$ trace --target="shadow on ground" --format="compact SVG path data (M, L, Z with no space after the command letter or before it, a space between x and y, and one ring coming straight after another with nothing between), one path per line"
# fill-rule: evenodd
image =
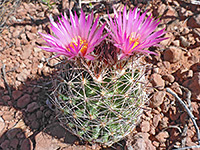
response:
M51 105L47 105L48 93L50 93L51 85L51 80L52 80L50 76L43 76L43 77L32 79L28 79L17 89L7 86L9 89L0 88L0 150L8 149L31 150L45 150L50 149L54 150L59 149L79 149L81 150L86 148L91 149L91 145L81 140L77 137L73 135L60 125L58 118ZM124 149L124 141L119 143L118 143L111 148L107 148L107 150L116 149Z

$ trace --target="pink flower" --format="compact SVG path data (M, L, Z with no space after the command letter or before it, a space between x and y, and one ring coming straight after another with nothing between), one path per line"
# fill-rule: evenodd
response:
M121 59L127 56L133 55L133 54L137 52L144 53L157 54L155 53L145 49L152 46L158 46L158 43L163 40L168 39L160 37L165 33L164 31L165 29L155 32L154 31L160 22L161 21L155 20L154 21L150 14L145 20L145 18L147 11L141 15L140 14L140 10L138 13L138 8L136 7L133 11L131 10L127 13L126 7L124 7L123 13L123 17L120 10L118 14L114 8L114 10L115 16L113 20L109 15L108 27L107 29L110 33L110 35L113 41L115 46L121 49L120 58Z
M43 38L46 42L47 47L40 47L43 49L49 52L55 52L57 53L56 57L63 55L67 56L70 59L76 57L84 57L91 60L95 58L91 55L91 53L94 49L101 41L105 39L106 35L102 36L102 33L104 29L105 25L105 24L100 27L98 27L99 17L93 22L94 17L92 12L86 19L85 13L81 10L80 18L79 19L75 12L74 16L71 11L70 14L70 22L65 14L61 16L63 17L59 18L59 22L57 24L51 17L50 19L51 25L51 29L53 32L55 36L49 35L51 34L46 34L40 33L43 37Z

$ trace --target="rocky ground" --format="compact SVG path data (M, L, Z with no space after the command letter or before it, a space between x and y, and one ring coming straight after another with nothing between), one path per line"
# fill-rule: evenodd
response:
M22 1L20 5L7 21L8 28L3 28L0 38L0 66L1 70L0 79L0 150L33 150L76 150L105 149L97 145L92 145L80 140L71 134L59 125L57 117L50 105L46 103L47 98L52 75L54 70L53 65L57 63L57 60L47 61L51 54L44 51L37 47L44 42L37 32L49 32L49 21L48 17L51 13L55 17L68 9L78 10L79 5L73 1L64 0L62 1L54 1L57 3L51 7L37 1ZM145 108L141 121L137 126L131 135L124 140L107 149L112 149L123 150L121 149L136 150L172 149L174 148L198 145L198 140L195 128L191 120L184 109L170 93L166 92L166 88L171 88L183 100L192 111L198 125L200 128L200 6L197 2L186 0L168 0L164 1L158 0L150 1L140 0L128 1L130 0L116 1L108 1L85 3L89 1L82 1L82 7L87 13L92 9L96 10L100 15L104 15L107 10L112 10L112 6L118 7L126 4L131 7L137 6L143 9L147 9L152 12L154 17L161 16L159 28L165 27L167 32L165 36L170 38L160 43L164 46L160 48L151 47L151 50L156 51L159 56L147 56L146 61L154 65L148 73L150 82L149 84L152 88L151 99Z

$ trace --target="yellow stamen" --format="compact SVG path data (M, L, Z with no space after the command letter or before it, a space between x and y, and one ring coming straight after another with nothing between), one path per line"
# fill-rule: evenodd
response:
M82 54L85 55L87 51L88 45L87 41L82 39L79 35L78 37L72 38L72 41L69 46L72 48L74 48L73 44L77 46L78 44L78 39L80 43L80 45L83 45L80 51L81 51ZM70 48L67 48L68 51L70 51Z
M134 44L130 51L134 49L139 43L139 40L141 36L140 35L136 35L136 33L134 32L132 32L129 38L129 43L130 45L134 43Z

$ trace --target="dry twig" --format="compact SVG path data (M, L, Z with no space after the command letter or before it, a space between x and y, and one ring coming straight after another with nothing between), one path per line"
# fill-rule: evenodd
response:
M181 150L191 148L200 148L200 132L197 124L195 120L195 118L190 110L186 105L179 97L176 93L169 88L167 88L166 91L174 96L179 102L183 107L188 114L192 121L196 130L196 132L198 140L199 145L190 147L178 148L178 150Z
M10 98L12 95L11 90L7 82L6 75L5 66L7 65L3 64L1 70L1 75L4 82L6 88L7 88Z

